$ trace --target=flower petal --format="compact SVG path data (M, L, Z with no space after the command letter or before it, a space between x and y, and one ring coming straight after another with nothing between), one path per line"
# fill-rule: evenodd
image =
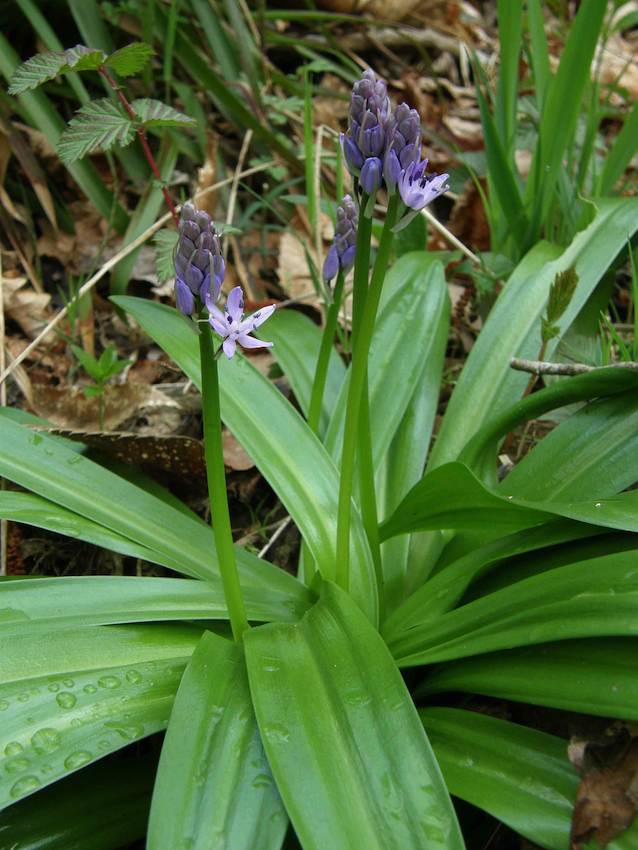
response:
M332 280L337 275L339 268L339 258L336 246L333 244L330 248L326 256L323 267L323 278L325 282Z
M243 316L244 304L244 298L242 288L238 286L232 289L228 297L225 310L231 317L232 321L240 322Z
M195 302L193 294L185 282L179 278L176 278L175 285L175 297L178 308L184 315L190 316L194 312L195 306Z
M272 347L274 343L266 341L263 341L250 336L246 333L238 334L237 341L244 349L252 349Z
M228 359L230 359L234 356L236 348L236 340L234 334L232 337L228 337L224 340L223 345L223 350Z
M270 305L259 310L248 316L239 326L238 333L247 333L255 329L264 323L276 310L276 305Z

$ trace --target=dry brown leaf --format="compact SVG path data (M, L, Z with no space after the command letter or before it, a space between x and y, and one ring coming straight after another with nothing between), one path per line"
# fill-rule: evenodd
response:
M228 469L236 471L245 471L254 467L255 465L253 461L233 435L228 430L224 429L222 436L222 443L224 463Z
M207 135L206 155L204 163L198 170L197 182L195 194L208 188L217 182L217 166L218 136L210 131ZM197 203L199 208L209 213L213 218L215 217L217 201L217 192L210 192L202 197Z
M86 398L81 387L53 386L46 384L33 384L33 409L39 415L45 418L58 427L74 431L100 431L98 398ZM104 426L106 430L114 430L144 408L161 405L170 408L179 408L178 404L153 387L127 383L106 387L104 405Z
M468 120L457 115L448 114L443 117L442 122L452 134L454 139L462 150L479 150L483 148L484 144L484 136L482 127L479 121Z
M490 232L481 197L473 181L468 181L463 192L459 197L454 207L448 226L451 231L460 241L476 250L487 251L490 247Z
M33 152L21 134L16 131L14 126L0 118L0 130L13 153L19 162L25 175L28 179L44 211L53 227L57 229L57 222L54 202L48 187L45 176Z
M69 211L74 219L75 233L69 234L56 231L47 221L43 222L42 235L37 242L38 254L54 257L72 274L85 274L94 268L97 255L102 247L108 224L91 203L83 199L69 203ZM102 259L106 260L118 250L118 237L113 233L102 254Z
M18 324L26 335L31 339L35 338L46 324L51 315L50 304L51 296L47 294L34 292L31 288L25 288L28 280L24 277L4 277L3 286L4 308L7 315Z
M607 844L624 831L633 822L638 802L638 737L634 737L625 726L613 730L616 734L608 735L604 740L570 743L569 757L583 775L578 790L572 818L570 846L573 850L579 850L594 839L603 850Z
M603 49L599 48L592 63L592 73L596 73L599 68L599 79L604 85L617 86L626 90L627 94L626 100L631 104L638 100L638 64L634 50L619 33L611 35ZM614 105L621 105L626 101L617 91L612 91L610 99Z

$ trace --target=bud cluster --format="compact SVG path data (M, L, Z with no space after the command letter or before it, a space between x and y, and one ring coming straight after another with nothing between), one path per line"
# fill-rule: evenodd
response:
M421 159L421 127L418 112L403 103L392 110L385 82L368 69L354 85L350 104L348 130L340 137L345 161L351 174L357 177L363 192L372 199L383 183L390 194L398 191L404 205L414 211L422 209L435 198L447 190L448 175L426 175L427 159ZM371 205L364 213L371 215Z
M181 312L186 315L191 315L206 302L207 296L212 295L214 301L218 299L225 273L225 265L221 250L220 239L210 216L190 202L186 202L182 207L179 224L179 234L175 257L176 279L175 288L176 302Z
M323 268L323 279L328 281L335 277L340 269L346 274L354 264L356 245L356 234L358 223L358 208L351 195L345 195L337 207L335 233L334 239L326 257Z

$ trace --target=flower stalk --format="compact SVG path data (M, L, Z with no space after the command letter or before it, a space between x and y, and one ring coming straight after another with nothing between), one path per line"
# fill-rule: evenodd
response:
M345 276L342 269L338 272L331 302L329 306L322 335L311 394L308 416L308 424L314 433L318 435L323 399L331 355L343 293Z
M199 338L202 380L202 407L206 470L211 512L211 520L222 581L233 636L236 642L241 642L242 635L249 627L239 580L230 520L223 455L219 387L218 367L212 333L208 321L203 321L200 326Z
M351 520L351 502L359 425L358 420L367 377L368 355L384 279L389 262L394 236L393 229L397 214L398 200L396 195L390 199L369 288L355 339L347 404L342 454L338 508L336 554L336 581L344 590L349 591L349 544Z

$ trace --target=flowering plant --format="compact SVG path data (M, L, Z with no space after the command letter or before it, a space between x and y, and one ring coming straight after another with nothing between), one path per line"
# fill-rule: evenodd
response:
M3 603L0 702L2 752L0 833L6 847L21 846L28 812L55 820L60 798L72 799L61 830L66 846L114 847L146 833L149 848L280 848L288 831L288 845L315 848L461 848L464 840L450 794L483 808L540 846L561 850L567 841L571 803L578 783L559 738L477 710L482 703L457 692L503 698L515 720L517 702L638 720L634 666L636 631L636 491L622 492L638 478L635 419L637 374L629 369L595 369L526 395L527 375L510 370L510 359L538 351L544 308L556 276L573 267L579 279L546 347L551 356L637 222L634 198L608 204L563 254L542 243L525 258L501 293L459 378L430 452L449 325L449 300L440 256L417 250L390 264L397 226L445 190L445 176L427 178L415 114L390 104L384 82L368 71L355 86L343 152L354 179L352 196L343 198L323 277L336 281L323 330L301 315L266 307L246 318L239 288L218 307L225 267L212 221L189 203L182 208L175 264L177 309L139 298L115 298L201 389L212 529L168 492L140 477L130 480L88 458L82 445L30 429L30 419L5 409L0 416L0 474L28 492L0 492L2 516L58 530L182 574L183 578L109 576L4 581L0 586ZM253 457L304 537L298 576L291 576L232 542L221 443L221 418ZM502 440L526 420L584 401L504 478L497 473ZM238 350L270 344L298 399L302 415ZM152 793L153 753L132 767L99 762L108 754L166 728ZM353 267L352 358L346 365L333 342L345 275ZM387 204L375 259L371 269L371 214L385 184ZM91 803L92 820L83 834L79 807ZM267 318L266 343L251 336Z

